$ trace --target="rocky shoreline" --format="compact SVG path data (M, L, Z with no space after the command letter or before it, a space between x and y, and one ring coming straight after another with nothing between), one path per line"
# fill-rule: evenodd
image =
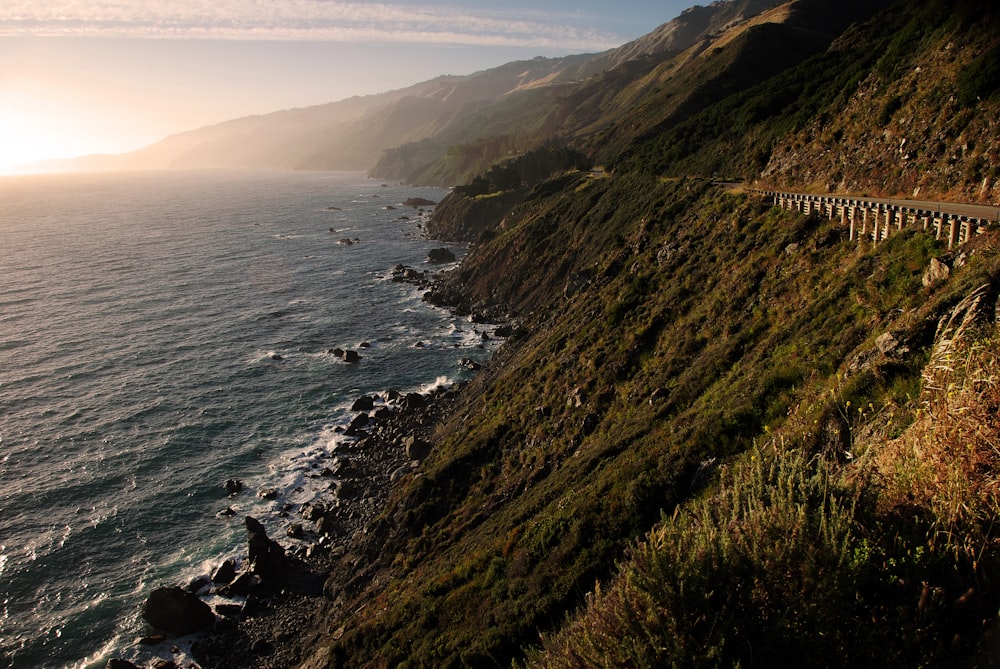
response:
M143 616L154 632L125 653L130 659L109 659L106 666L114 669L191 667L205 669L276 669L303 664L323 642L318 636L336 595L328 583L343 578L342 586L351 589L367 578L366 566L378 562L377 543L369 535L391 495L395 481L409 473L419 476L420 463L432 450L432 431L457 401L465 384L458 383L423 393L400 393L392 390L357 398L352 408L353 418L339 429L344 437L331 452L327 462L316 462L317 475L330 480L327 497L296 506L286 505L276 518L265 519L275 535L269 538L259 520L247 516L247 551L241 560L226 560L206 576L185 585L157 589L144 603ZM431 290L426 301L466 314L465 305L430 296L442 279L405 266L396 266L391 279ZM239 481L229 480L223 484L231 496L248 493ZM463 359L461 364L475 370L479 365ZM508 324L497 329L504 337L511 328ZM330 630L324 630L324 640L330 642ZM483 318L469 317L473 322L485 322Z

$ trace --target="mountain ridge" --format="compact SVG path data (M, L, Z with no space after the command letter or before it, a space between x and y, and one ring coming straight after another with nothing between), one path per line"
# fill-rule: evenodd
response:
M547 86L573 84L637 59L686 48L707 30L715 30L719 25L740 21L755 8L779 4L773 0L728 0L688 11L647 35L607 52L517 61L466 75L446 75L386 93L351 98L331 103L239 118L173 135L145 148L124 154L54 161L34 165L78 169L178 169L232 167L303 169L335 169L370 170L384 150L433 137L453 122L467 118L481 106L498 103L508 96ZM412 119L408 117L408 105L419 98L426 107Z

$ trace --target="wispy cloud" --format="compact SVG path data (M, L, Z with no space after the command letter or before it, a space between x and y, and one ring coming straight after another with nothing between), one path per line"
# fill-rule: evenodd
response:
M327 41L509 46L583 50L609 48L620 44L620 38L582 23L577 16L542 12L512 14L501 10L478 10L442 5L405 6L400 4L309 0L5 0L0 8L0 36L90 36L155 38L271 40L323 40Z

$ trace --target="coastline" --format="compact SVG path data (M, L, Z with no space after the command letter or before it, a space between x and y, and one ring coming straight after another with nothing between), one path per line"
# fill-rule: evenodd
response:
M361 591L373 576L383 556L379 519L400 479L407 475L420 476L420 465L433 447L433 431L461 397L469 382L460 381L446 385L434 385L428 391L402 394L392 389L358 398L351 412L352 418L336 429L345 436L324 459L317 459L313 466L331 483L324 497L298 506L286 503L284 510L262 520L273 530L270 539L283 546L285 558L280 568L244 593L226 592L231 583L200 577L179 587L210 602L215 618L213 628L178 637L147 626L151 634L120 650L104 666L120 669L191 667L223 669L275 669L293 666L326 667L324 640L337 637L324 627L335 607ZM446 309L475 323L474 331L482 340L503 339L504 320L492 313L488 319L470 314L466 305L435 293L453 269L428 277L426 272L416 276L397 266L402 281L426 290L424 300L434 307ZM250 548L236 563L234 581L253 570ZM479 329L485 324L495 325L493 337ZM213 574L225 568L216 564Z
M248 595L238 614L231 617L218 616L213 630L200 636L191 646L192 659L204 668L231 669L243 668L266 669L295 666L308 659L319 647L320 628L334 604L335 594L327 582L334 579L350 590L359 585L347 583L363 577L367 566L378 560L378 555L372 554L370 536L379 514L391 496L394 484L406 470L419 477L419 459L411 459L407 446L410 440L429 445L434 427L459 396L466 384L458 383L429 392L421 401L408 394L411 405L401 404L399 408L383 418L375 419L371 431L350 443L347 451L355 455L353 481L365 483L364 504L358 505L351 500L336 505L332 510L337 531L329 536L312 532L316 540L303 554L289 554L284 566L275 576ZM288 525L301 522L301 518L289 515Z

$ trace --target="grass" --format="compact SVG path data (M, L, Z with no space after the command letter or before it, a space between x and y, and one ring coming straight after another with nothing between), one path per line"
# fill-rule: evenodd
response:
M997 346L998 325L983 321L990 305L986 286L961 301L941 323L923 378L914 420L897 439L885 439L890 424L885 413L858 411L858 459L847 464L815 455L801 445L774 438L719 469L718 481L704 496L680 506L635 545L613 579L588 594L586 607L529 654L526 666L547 668L699 666L851 666L887 663L896 666L927 666L970 654L984 622L995 618L1000 595L997 582L1000 509L1000 350ZM847 402L840 410L855 413Z

